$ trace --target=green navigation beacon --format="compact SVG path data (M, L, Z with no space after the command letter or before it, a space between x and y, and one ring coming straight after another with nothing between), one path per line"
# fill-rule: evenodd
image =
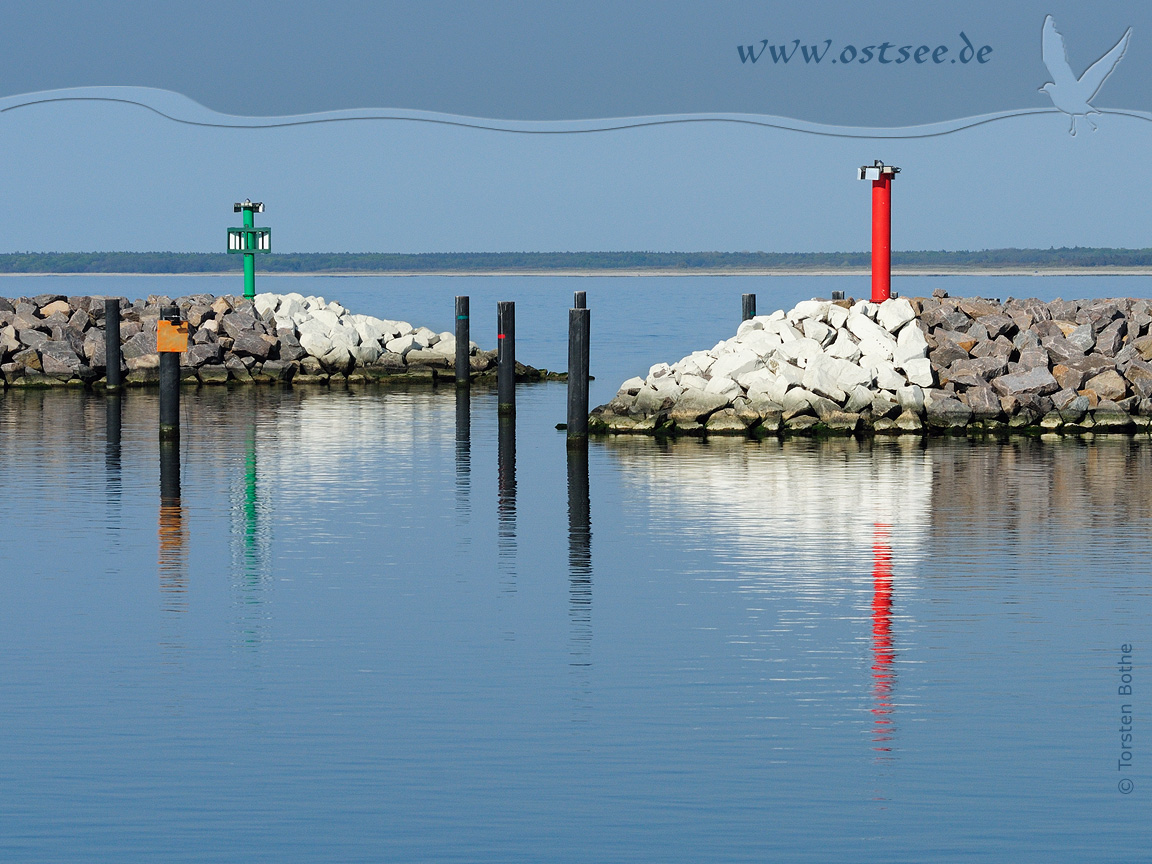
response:
M270 239L271 227L254 227L254 213L264 213L264 204L247 200L234 204L234 212L243 213L243 227L228 227L228 253L244 254L244 298L250 300L255 298L255 270L254 257L256 253L267 253L271 251Z

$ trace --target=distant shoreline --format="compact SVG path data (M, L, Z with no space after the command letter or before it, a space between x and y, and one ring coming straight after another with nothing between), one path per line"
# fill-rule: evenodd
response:
M738 277L869 276L869 268L792 269L776 268L694 268L690 271L680 268L573 268L569 269L524 269L328 271L302 272L258 271L259 277L322 277L345 278L370 277L561 277ZM911 276L925 277L944 276L1152 276L1152 267L1095 266L1091 267L1051 267L893 268L892 277ZM147 277L160 278L197 276L241 279L241 271L207 272L192 271L172 273L116 272L28 272L0 272L0 277Z

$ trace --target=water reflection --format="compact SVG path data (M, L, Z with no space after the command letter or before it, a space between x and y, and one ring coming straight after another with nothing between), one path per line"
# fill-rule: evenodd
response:
M471 468L470 415L470 389L466 387L457 387L455 398L455 499L459 525L466 522L470 512L470 472Z
M159 446L160 472L160 501L158 531L158 573L164 612L187 612L187 569L188 559L184 509L181 498L180 456L179 441L161 441Z
M592 634L592 571L590 503L587 448L569 448L567 452L569 599L569 613L571 625L571 666L590 666Z
M516 423L514 415L499 415L498 424L498 485L497 508L497 567L506 591L514 592L516 588L516 556L517 546L516 523Z
M123 488L121 456L121 437L122 411L121 394L111 393L105 397L105 497L108 508L106 526L111 532L116 532L120 529Z
M891 753L895 727L892 698L896 679L894 664L895 656L892 634L892 555L890 541L890 525L876 524L873 550L872 648L873 654L872 672L874 704L871 710L874 717L873 740L876 750L883 753Z
M231 496L233 577L236 603L239 608L241 641L250 646L258 645L263 641L267 618L265 593L271 578L271 533L266 504L260 494L260 483L258 475L257 422L258 403L254 401L247 406L248 416L244 425L243 471L232 482Z

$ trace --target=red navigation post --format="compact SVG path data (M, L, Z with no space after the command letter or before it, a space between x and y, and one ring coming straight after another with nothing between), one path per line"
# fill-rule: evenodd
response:
M879 160L874 160L874 166L862 166L859 170L859 180L872 180L872 253L871 260L872 282L872 302L879 303L891 297L891 185L893 177L901 170L897 167L885 165Z

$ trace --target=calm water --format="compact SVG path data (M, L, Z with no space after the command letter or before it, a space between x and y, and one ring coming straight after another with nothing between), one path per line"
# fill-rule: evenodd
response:
M949 442L594 441L585 459L569 459L555 423L564 418L564 385L521 386L515 425L497 423L493 392L479 389L462 405L451 390L241 390L186 393L179 449L159 451L155 392L129 392L119 402L90 394L6 392L0 406L0 860L23 861L1001 861L1137 861L1149 849L1152 734L1134 726L1134 767L1119 772L1121 705L1147 716L1152 624L1147 548L1152 537L1152 439ZM563 369L564 311L573 287L588 290L594 318L593 369L607 398L622 378L731 334L742 290L767 298L771 280L333 280L267 280L368 311L448 329L453 292L484 299L517 299L522 360ZM1134 279L1093 291L1079 278L1063 296L1146 293ZM216 280L163 280L142 293L218 290ZM1133 696L1119 697L1121 644L1133 645ZM0 281L3 294L60 290L39 279ZM804 281L780 305L824 291ZM109 290L66 280L66 292Z

